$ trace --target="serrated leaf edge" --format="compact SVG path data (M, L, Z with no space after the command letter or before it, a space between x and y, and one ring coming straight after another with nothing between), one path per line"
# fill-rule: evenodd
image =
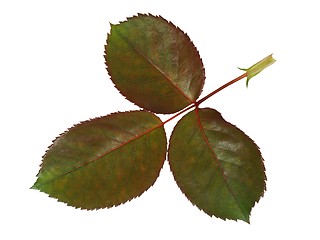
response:
M190 38L187 33L182 30L177 26L172 23L172 22L167 20L160 15L154 15L150 13L146 14L139 13L136 15L131 16L133 17L127 17L125 21L120 21L116 24L110 23L110 30L112 26L120 25L118 24L124 23L132 19L134 19L138 17L148 16L161 19L180 31L187 37L189 42L193 45L198 54L200 61L201 61L202 69L204 77L199 95L197 98L200 96L203 90L203 85L204 87L206 77L205 76L205 70L202 59L198 50L191 39ZM159 70L158 67L151 63L155 68L157 68L160 73L186 98L190 103L189 105L185 106L186 107L192 104L196 103L197 99L193 100L191 99L177 86L162 72L164 71ZM114 85L114 86L118 91L124 98L140 108L141 106L138 105L126 97L124 93L117 87L112 78L111 73L112 72L109 68L107 61L105 61L105 64L107 72L110 78ZM105 47L105 50L104 59L106 59L106 48L108 44L108 41L110 33L108 33L107 36L107 42L104 47ZM158 111L152 111L150 112L161 114L170 114L174 113L174 112L166 113ZM143 108L144 109L148 111L150 111L150 110ZM149 61L148 59L144 57L147 61ZM177 112L181 110L181 109L177 111L176 112Z
M263 197L266 190L266 183L267 179L266 175L264 174L264 186L263 191L259 197L255 201L249 212L248 217L247 219L244 214L244 216L246 220L242 219L236 219L225 217L227 218L218 217L213 214L209 214L190 200L186 194L186 193L181 190L179 186L179 188L183 194L193 206L197 207L197 209L198 209L206 214L211 217L215 216L216 217L225 221L228 220L238 221L239 220L245 221L246 223L250 224L250 218L252 210L254 207L260 200ZM168 147L168 155L167 157L170 168L170 170L174 177L174 179L176 179L175 175L175 173L172 169L170 161L169 153L170 145L172 144L170 136ZM237 125L234 125L224 119L219 112L220 115L222 119L238 129L247 137L251 139L257 148L258 149L260 149L252 139L240 129L235 126ZM184 117L191 112L199 109L198 106L196 108L183 116L178 122L175 126L171 134L172 135L180 120ZM261 155L261 159L262 167L264 172L265 173L265 167L263 163L264 161L263 157ZM222 173L224 172L219 163L219 168ZM199 118L199 114L197 113L196 115L198 120ZM204 134L203 128L201 131ZM233 192L230 193L234 196ZM229 190L230 190L229 186L227 185ZM242 213L242 209L240 207L240 209ZM178 182L175 180L176 184ZM202 108L202 109L206 109L206 108ZM218 160L216 156L215 158ZM236 201L237 203L238 205L238 201ZM223 176L225 177L224 173ZM211 109L209 108L207 108L207 109Z
M104 117L109 116L115 115L121 113L144 112L150 113L151 114L157 118L162 123L133 138L128 140L126 143L122 143L120 147L118 147L114 148L100 156L90 161L83 164L78 167L71 170L70 170L64 174L46 183L46 184L51 182L57 179L58 178L62 177L69 173L74 171L91 163L103 156L129 143L130 142L135 140L145 135L158 128L163 126L163 123L160 118L151 112L146 110L132 110L134 111L130 111L120 112L120 111L109 114L104 116L93 118L87 119L89 120L82 121L74 125L66 130L53 140L51 145L48 148L42 158L42 162L39 166L40 168L38 174L35 176L38 177L41 171L43 163L43 160L50 149L55 143L55 142L65 134L71 129L83 123L84 123L88 122L92 120L96 120ZM139 197L153 186L158 178L162 169L163 169L163 163L159 171L158 176L156 177L154 182L146 189L138 195L126 201L112 206L93 208L94 209L89 209L72 205L67 202L61 201L57 198L56 197L49 194L36 186L37 180L34 184L30 189L37 190L47 195L51 198L57 200L55 201L63 203L65 204L76 209L87 210L89 211L113 207L121 205L131 201ZM163 162L164 163L166 159L167 149L163 158ZM167 138L165 133L166 142L167 142Z

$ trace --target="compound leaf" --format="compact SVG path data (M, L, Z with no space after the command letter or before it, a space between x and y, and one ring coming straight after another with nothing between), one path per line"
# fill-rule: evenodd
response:
M141 107L156 113L174 113L195 102L201 93L205 77L203 65L198 52L193 44L185 33L171 23L159 16L145 15L139 14L139 15L128 19L126 21L116 25L111 25L111 31L108 36L107 43L105 47L105 58L107 67L109 74L117 89L129 100Z
M107 116L86 121L74 126L57 138L44 156L41 168L37 180L32 188L42 191L59 200L77 208L88 209L97 209L118 205L140 195L154 183L164 163L166 152L166 137L162 121L152 113L144 111L115 113Z
M256 144L246 135L240 130L233 125L225 121L217 111L209 108L203 109L196 108L181 119L177 124L171 136L168 156L171 169L174 175L175 180L182 191L190 201L209 215L218 217L224 219L242 220L248 222L251 210L255 203L259 201L265 190L265 181L266 179L262 156Z

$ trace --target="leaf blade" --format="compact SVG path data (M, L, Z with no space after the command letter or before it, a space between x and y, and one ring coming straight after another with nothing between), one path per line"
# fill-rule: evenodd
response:
M202 62L198 52L187 35L171 23L160 17L139 14L138 16L130 18L126 21L116 25L111 25L111 31L108 37L105 49L105 57L107 68L112 80L117 88L127 99L141 107L157 113L172 113L182 109L195 101L201 93L204 82L204 70Z
M42 164L37 180L32 188L40 190L59 200L77 208L90 209L95 209L115 206L139 196L155 182L165 159L166 149L166 137L161 120L153 114L145 111L135 111L131 112L116 113L100 118L93 119L76 125L56 139L45 155Z
M233 125L225 121L217 111L212 109L200 109L196 108L181 119L176 126L170 139L168 158L171 170L179 187L189 200L199 208L211 216L215 216L224 219L242 220L248 223L251 210L254 205L264 193L266 178L264 172L263 160L259 150L253 141L240 130Z

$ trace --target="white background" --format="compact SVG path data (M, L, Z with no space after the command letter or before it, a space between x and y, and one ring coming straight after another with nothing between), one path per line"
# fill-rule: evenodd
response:
M1 175L0 190L1 239L235 239L320 239L319 220L320 209L319 178L320 163L319 152L319 92L320 18L318 1L305 0L301 1L256 1L243 0L223 1L134 0L94 1L1 1L0 6L0 122ZM77 210L30 188L36 179L42 156L53 139L69 127L80 121L118 111L139 109L123 98L113 86L105 69L103 53L110 22L117 23L139 12L159 14L187 32L199 51L206 69L206 80L202 97L242 73L236 67L247 67L273 52L277 60L275 64L251 80L247 90L244 80L226 89L201 105L217 109L229 121L247 133L261 148L267 171L267 192L252 211L250 225L240 221L225 221L207 216L190 203L179 190L166 163L155 185L140 197L118 207L96 211ZM168 136L177 120L165 125ZM164 120L170 116L159 116Z

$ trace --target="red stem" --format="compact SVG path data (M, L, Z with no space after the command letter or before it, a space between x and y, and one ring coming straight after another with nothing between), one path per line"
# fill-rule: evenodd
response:
M168 122L185 112L193 108L193 107L197 107L203 102L214 95L222 90L227 87L233 84L246 77L247 77L247 73L245 73L240 76L234 79L223 85L206 96L192 104L187 107L176 114L165 121L164 120L163 125Z
M191 105L190 105L184 109L168 119L167 120L163 122L163 125L168 122L175 118L181 114L187 111L196 106L197 105L193 104Z
M212 92L195 103L196 107L197 106L209 98L222 90L227 87L242 79L243 78L247 77L247 73L245 73L240 76L234 79L220 87Z

